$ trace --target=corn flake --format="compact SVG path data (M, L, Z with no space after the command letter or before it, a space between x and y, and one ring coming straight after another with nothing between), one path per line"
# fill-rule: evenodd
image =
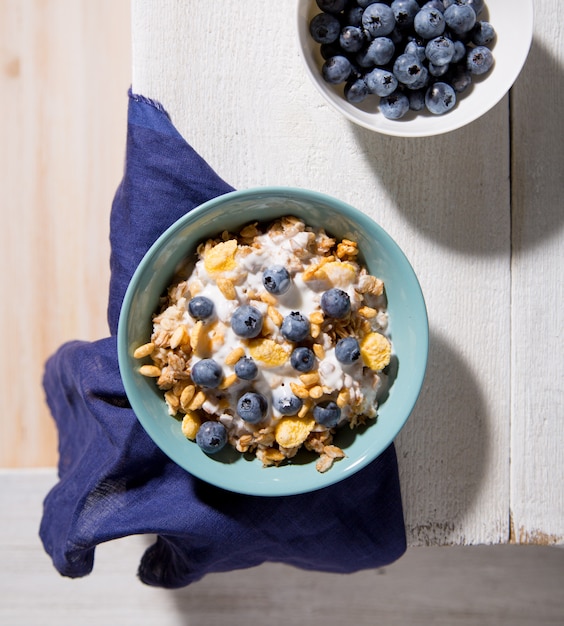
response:
M381 334L376 332L370 332L360 342L360 346L361 356L365 365L371 369L376 371L380 371L389 364L391 356L391 345L387 338Z
M334 261L324 264L323 270L331 284L336 287L346 287L356 281L357 273L355 268L351 263Z
M303 419L298 417L290 416L282 418L276 425L275 430L275 438L277 443L284 448L292 448L302 445L313 429L316 421L312 418L307 418Z
M217 244L205 252L204 265L207 272L211 274L233 270L236 266L235 255L238 245L236 239L232 239Z
M253 359L260 361L267 367L276 367L284 364L289 359L291 350L289 346L284 345L267 338L257 338L249 341L249 352Z
M201 424L201 420L197 414L190 411L187 412L182 421L181 429L184 436L191 440L195 440L196 436Z

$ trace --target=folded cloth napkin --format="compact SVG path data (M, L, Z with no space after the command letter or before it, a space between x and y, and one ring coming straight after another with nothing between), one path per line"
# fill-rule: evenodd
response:
M393 445L368 466L342 482L308 494L283 497L254 497L227 492L193 477L162 453L143 430L129 405L120 377L117 359L116 336L119 311L130 278L146 250L169 225L200 203L232 190L188 144L176 130L161 104L130 93L125 173L113 203L111 217L111 276L108 315L111 336L94 342L73 341L62 346L47 362L43 379L47 400L59 432L59 481L45 498L40 534L44 547L60 574L76 578L92 572L95 547L102 542L134 534L158 535L142 557L138 574L143 583L170 588L185 586L212 572L225 572L254 566L264 562L280 562L310 570L345 573L380 567L398 559L405 551L405 532L396 457Z

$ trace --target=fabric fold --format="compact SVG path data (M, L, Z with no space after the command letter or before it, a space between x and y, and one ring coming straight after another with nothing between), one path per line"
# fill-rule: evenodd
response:
M281 497L254 497L227 492L193 477L169 459L146 434L129 405L120 376L117 357L116 335L120 308L127 286L140 260L157 238L181 216L209 199L233 190L180 135L161 104L130 93L125 171L112 205L110 228L111 251L108 317L110 336L94 342L72 341L62 346L46 363L43 383L47 401L59 432L59 481L45 498L39 536L59 573L76 578L92 572L96 545L125 536L140 534L158 535L141 559L138 574L144 583L169 588L187 586L211 572L226 572L258 565L266 561L281 562L304 569L340 573L380 567L398 559L406 550L402 503L395 450L393 445L368 466L342 482L309 494Z

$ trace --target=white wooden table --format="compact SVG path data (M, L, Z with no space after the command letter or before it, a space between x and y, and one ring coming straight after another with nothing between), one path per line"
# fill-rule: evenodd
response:
M331 194L363 210L378 221L402 247L418 274L428 305L431 343L427 380L418 405L397 443L410 544L559 543L564 541L564 506L563 295L564 151L562 119L555 104L563 94L562 8L558 0L537 1L534 41L529 59L512 92L483 118L461 130L435 138L407 140L382 136L352 125L327 106L306 76L297 46L294 1L224 3L220 11L203 4L164 0L134 0L132 5L133 91L161 101L184 137L235 188L269 185L300 186Z
M559 0L535 0L535 35L529 59L513 90L491 112L464 129L433 139L405 140L380 136L354 126L330 110L306 77L297 48L294 0L209 3L174 0L131 0L132 84L134 92L160 100L183 135L229 183L239 188L267 185L301 186L337 196L373 216L403 248L418 274L428 305L431 335L428 376L419 403L397 442L409 546L460 546L448 557L423 557L418 570L409 552L386 585L379 571L347 578L308 575L274 565L233 576L214 576L185 595L154 592L136 584L133 573L147 540L131 538L99 547L94 577L81 582L60 579L43 553L36 534L44 495L56 480L53 468L0 470L1 585L0 622L8 624L103 624L124 623L217 624L225 622L226 603L209 610L218 588L231 603L233 624L285 623L285 599L299 598L303 623L336 624L349 617L342 602L324 606L314 594L337 586L356 600L358 623L371 624L376 606L388 624L483 624L492 614L511 626L532 624L541 603L551 625L563 611L553 600L562 578L562 557L543 559L541 568L495 553L484 570L478 556L487 544L564 545L564 425L563 364L564 131L559 104L564 96L563 8ZM106 333L107 239L111 196L121 174L129 66L124 70L124 43L129 9L125 0L25 2L2 2L2 100L14 104L3 110L2 141L12 149L2 156L2 214L3 294L13 294L18 306L3 306L0 319L6 332L0 382L5 403L0 446L1 467L34 467L57 456L39 382L44 358L66 339L95 339ZM460 591L468 585L483 599L492 588L508 593L517 589L509 573L528 567L532 567L509 608L492 595L480 608ZM238 603L241 584L246 594L273 598L262 612ZM481 568L479 580L454 579L464 562ZM382 613L382 600L366 601L375 586L381 589L387 613ZM419 593L421 578L439 581ZM412 590L405 604L397 586ZM16 245L23 232L31 246Z

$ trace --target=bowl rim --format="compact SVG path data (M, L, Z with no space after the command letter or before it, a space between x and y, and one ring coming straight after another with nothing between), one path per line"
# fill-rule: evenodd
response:
M527 43L519 49L519 53L514 57L513 70L495 74L496 85L499 86L496 96L482 105L474 108L472 113L462 118L448 113L441 116L429 116L430 120L440 121L442 125L432 128L410 129L408 120L388 120L379 114L376 119L381 121L381 125L377 125L361 116L357 107L334 93L332 86L324 84L321 78L320 68L314 67L315 62L304 50L308 37L306 19L316 5L315 0L296 0L296 36L299 54L310 80L330 108L339 113L354 124L380 134L397 137L410 138L439 136L459 129L472 123L493 109L507 94L517 79L526 62L532 43L534 28L534 0L519 0L526 7L527 13L522 18L521 23L530 25L526 32ZM317 44L312 41L312 46Z
M152 440L169 458L193 476L211 484L235 493L259 496L286 496L315 491L339 482L363 468L377 458L389 447L412 413L424 382L428 359L429 333L427 309L421 287L410 262L396 242L376 221L360 210L334 197L315 191L296 187L268 186L233 191L216 197L199 205L181 217L165 230L150 247L137 267L126 289L119 316L117 335L118 363L125 391L136 418ZM188 460L188 455L182 458L169 450L155 418L147 414L144 405L139 401L135 392L135 378L141 376L132 369L132 350L127 332L129 314L139 282L146 269L184 226L200 219L211 212L232 201L258 200L268 198L311 200L331 207L346 214L357 223L369 225L378 232L379 240L386 241L386 245L398 255L408 273L418 306L418 361L417 380L411 380L410 397L406 404L404 414L396 422L387 443L371 450L335 472L342 462L338 463L328 472L321 474L317 472L313 480L283 481L273 475L264 474L265 480L260 480L253 485L241 484L228 474L210 476L196 463L195 467ZM244 217L242 223L250 221ZM185 255L190 253L187 247ZM200 239L208 235L204 233Z

